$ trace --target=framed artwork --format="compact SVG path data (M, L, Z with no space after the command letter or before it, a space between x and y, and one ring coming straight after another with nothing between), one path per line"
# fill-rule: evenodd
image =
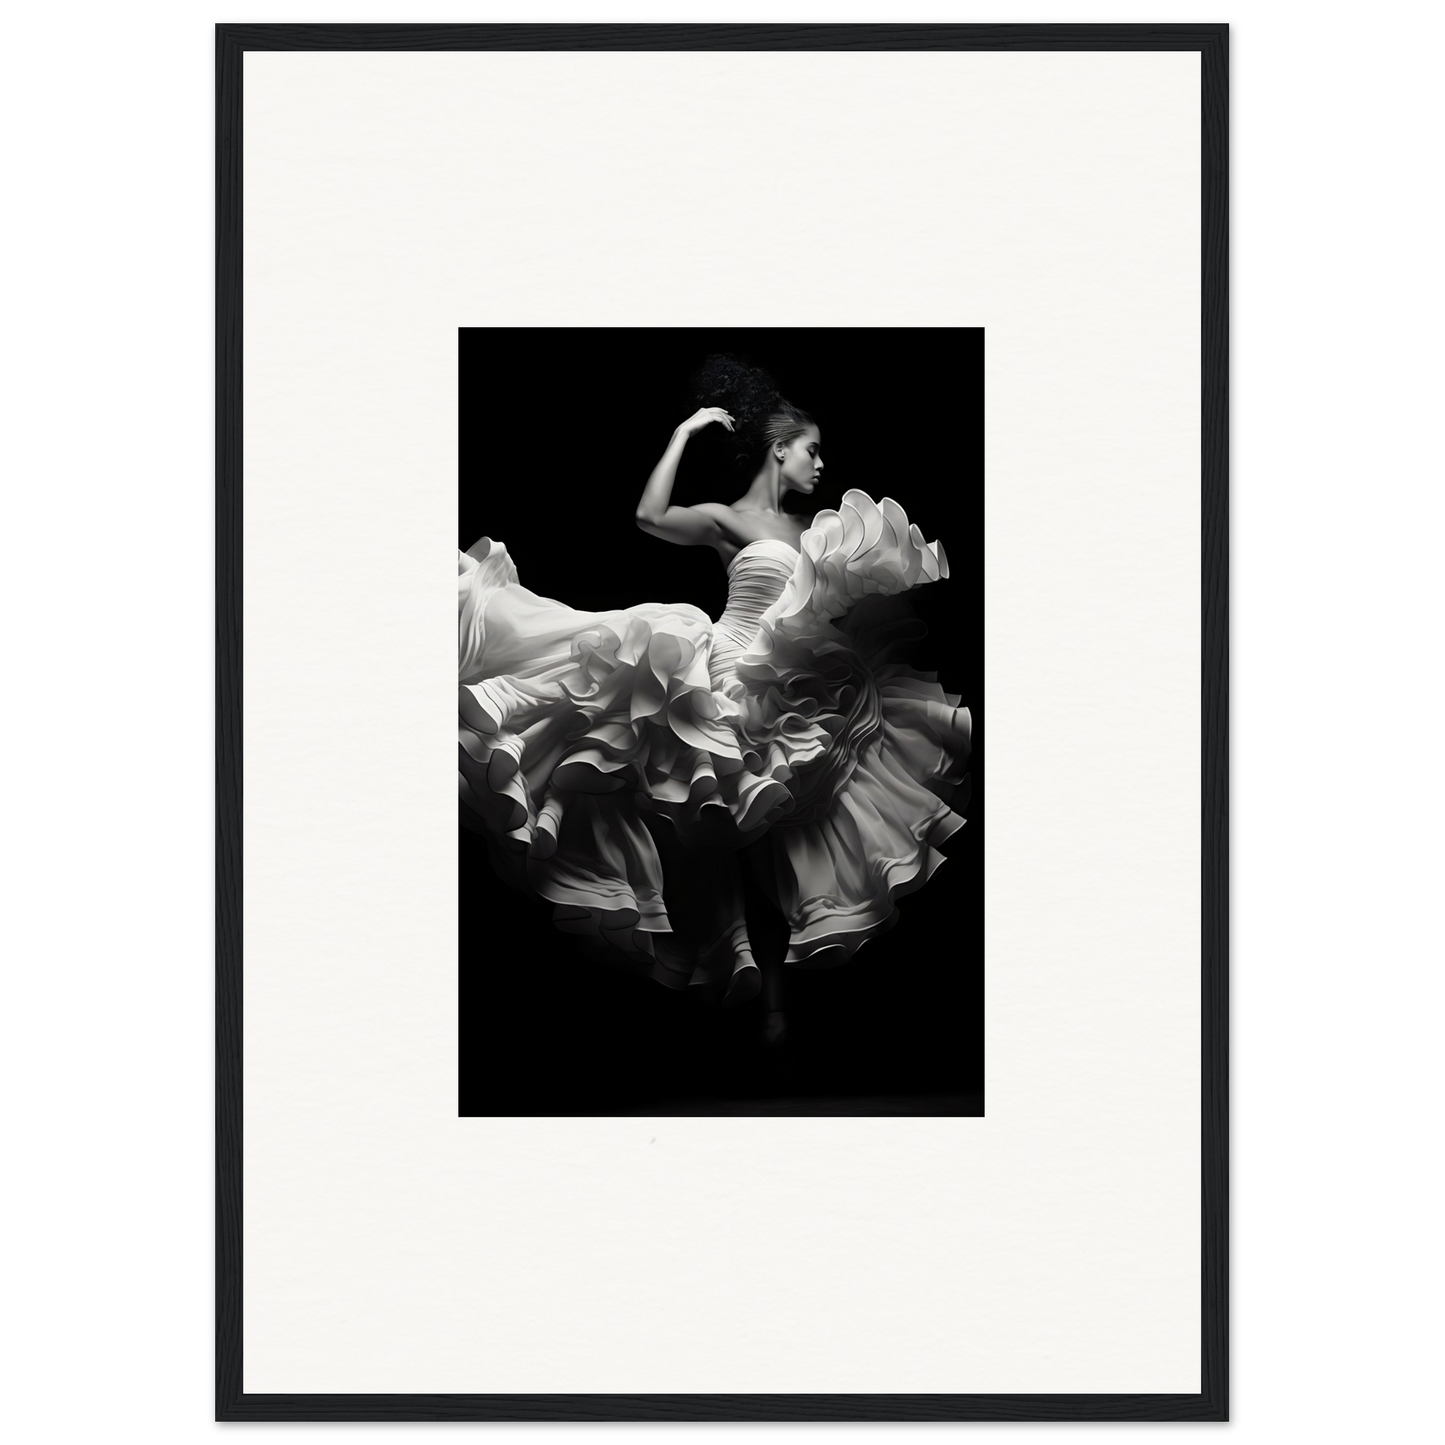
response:
M217 26L218 1420L1226 1419L1227 26Z

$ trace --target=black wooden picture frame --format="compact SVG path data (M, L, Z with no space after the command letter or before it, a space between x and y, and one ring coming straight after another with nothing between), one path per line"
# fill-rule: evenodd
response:
M1216 25L220 25L216 26L216 714L216 1140L216 1418L223 1421L618 1420L658 1421L991 1420L1109 1421L1228 1419L1228 1126L1227 1122L1228 958L1228 26ZM242 60L246 51L764 50L1193 51L1201 59L1201 235L1202 801L1201 1141L1200 1390L1197 1394L262 1394L243 1391L242 922L242 351Z

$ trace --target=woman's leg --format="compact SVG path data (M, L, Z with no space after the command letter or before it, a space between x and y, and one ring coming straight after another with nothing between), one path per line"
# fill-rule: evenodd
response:
M672 932L654 939L659 967L672 969L672 986L699 985L726 1005L745 1004L761 992L760 971L755 964L746 925L744 871L734 850L680 844L669 826L644 816L663 870L663 891Z
M752 939L754 956L761 971L762 1041L770 1050L780 1047L786 1039L787 1027L784 998L784 959L788 944L789 932L786 920L777 906L772 837L767 835L744 850L746 866L742 870L745 882L749 933Z
M778 1047L784 1043L787 1033L787 1024L783 998L783 966L780 961L772 960L762 966L762 997L763 1009L762 1042L769 1047Z

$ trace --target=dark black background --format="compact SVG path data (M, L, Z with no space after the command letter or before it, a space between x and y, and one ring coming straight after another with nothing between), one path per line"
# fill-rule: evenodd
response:
M806 507L834 507L849 487L896 498L927 536L944 542L952 576L912 594L931 632L914 657L972 710L974 747L967 823L944 848L949 860L919 892L900 899L900 922L838 969L786 971L789 1038L779 1060L758 1050L759 1004L726 1011L614 967L550 924L550 906L499 883L480 837L460 830L460 1112L464 1115L658 1113L979 1113L983 1095L983 331L978 329L600 330L465 329L460 333L460 548L485 535L505 541L526 587L581 609L605 610L647 601L692 602L716 617L727 597L723 564L711 549L676 547L639 531L632 516L643 485L677 424L697 408L688 381L709 351L732 351L769 368L786 396L815 415L822 433L823 482ZM678 503L736 500L751 479L732 465L721 429L711 427L688 444L672 499Z

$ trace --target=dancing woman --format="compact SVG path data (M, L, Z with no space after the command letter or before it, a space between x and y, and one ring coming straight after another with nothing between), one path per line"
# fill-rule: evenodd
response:
M459 557L460 779L463 820L488 836L499 872L552 902L558 927L597 939L668 986L696 988L731 1004L757 996L764 984L748 929L739 855L745 855L786 924L785 962L799 967L838 964L897 919L894 898L921 886L943 859L937 848L964 821L952 806L969 751L970 714L934 680L901 661L898 644L915 630L889 603L915 586L947 577L947 560L892 501L849 490L839 507L806 520L784 509L788 493L811 494L823 472L821 431L812 418L781 396L767 372L717 356L699 374L700 409L677 429L644 488L635 519L647 532L674 543L713 547L728 568L728 605L715 623L689 604L648 604L602 613L581 613L525 589L504 545L485 538ZM672 488L687 441L711 424L725 427L752 475L734 503L672 504ZM773 969L764 1000L774 1038L783 1026Z

